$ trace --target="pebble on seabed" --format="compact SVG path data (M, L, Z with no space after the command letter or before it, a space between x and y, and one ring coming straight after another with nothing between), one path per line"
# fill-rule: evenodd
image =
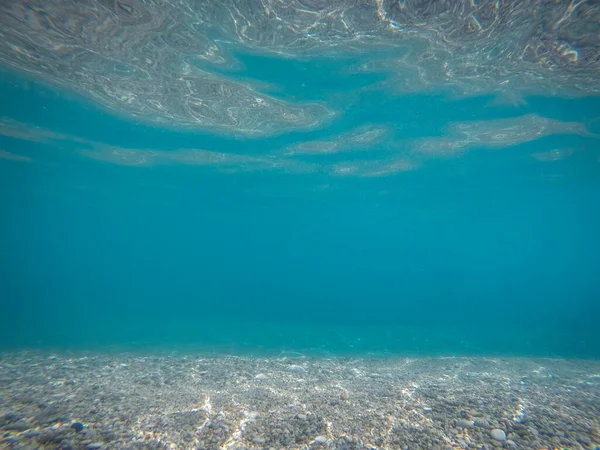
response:
M506 439L506 435L504 431L496 428L496 429L491 430L490 434L493 439L497 441L505 441Z
M71 426L71 428L78 432L82 431L85 427L84 426L81 422L74 422Z

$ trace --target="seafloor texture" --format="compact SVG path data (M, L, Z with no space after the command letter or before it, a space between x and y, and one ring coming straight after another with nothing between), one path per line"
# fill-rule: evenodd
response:
M115 449L308 449L438 449L467 448L490 449L595 448L600 441L600 361L473 358L365 359L312 359L289 353L275 358L176 356L104 355L67 355L53 356L29 353L10 353L0 358L0 448Z

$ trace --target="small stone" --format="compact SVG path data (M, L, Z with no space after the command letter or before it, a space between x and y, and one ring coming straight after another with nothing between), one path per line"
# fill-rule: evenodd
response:
M490 434L491 436L494 440L502 442L506 440L506 435L504 431L496 428L492 430L491 430Z
M86 427L81 432L81 433L85 439L88 439L90 443L91 442L95 440L95 436L96 434L94 430Z
M588 437L584 435L580 434L575 438L580 442L580 443L586 446L590 446L592 444L592 440Z
M317 436L314 440L315 443L320 444L326 444L327 442L327 438L324 436Z
M10 423L1 428L2 430L13 431L24 431L30 428L29 424L28 423L25 419L20 419L15 422L11 423Z
M474 428L474 422L472 421L464 420L460 420L456 422L456 427L469 429Z
M297 417L300 420L307 420L307 415L303 414L298 414Z
M36 437L40 435L40 431L35 429L31 429L21 433L21 436L28 438L32 438Z
M7 412L2 418L3 422L7 423L14 422L15 422L23 418L23 416L11 412Z
M74 422L71 426L72 429L76 431L75 432L79 433L80 432L84 429L84 425L80 422Z
M67 427L62 427L58 428L48 428L41 430L40 434L37 438L38 442L45 444L59 443L61 441L66 437L69 431Z
M489 428L490 426L489 422L486 420L481 418L477 418L473 422L475 426L483 428Z

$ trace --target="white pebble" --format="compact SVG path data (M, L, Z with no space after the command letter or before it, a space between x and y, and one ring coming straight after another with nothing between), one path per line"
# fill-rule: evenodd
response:
M504 431L496 428L496 429L491 430L490 434L493 439L499 441L505 441L506 439L506 435Z

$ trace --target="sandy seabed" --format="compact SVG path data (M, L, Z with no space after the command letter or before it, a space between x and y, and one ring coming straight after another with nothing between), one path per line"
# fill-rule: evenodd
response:
M16 352L0 354L0 449L335 449L533 449L598 449L600 444L600 361L547 359L466 357L412 358L312 358L289 352L269 358L236 356L65 353Z

